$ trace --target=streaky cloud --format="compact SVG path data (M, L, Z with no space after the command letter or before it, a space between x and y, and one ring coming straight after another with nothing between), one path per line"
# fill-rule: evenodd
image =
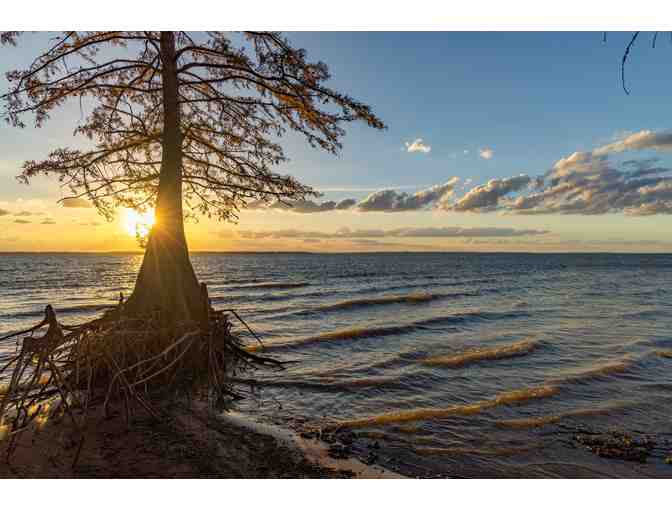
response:
M407 227L387 230L379 229L358 229L354 230L344 227L334 232L308 231L296 229L289 229L270 231L239 231L241 238L250 239L282 238L303 239L361 239L384 238L483 238L506 237L539 236L550 234L548 230L486 227Z
M672 131L668 130L666 131L656 132L649 130L643 130L627 136L621 140L599 147L593 151L593 155L598 156L629 151L635 151L648 149L658 151L672 151Z

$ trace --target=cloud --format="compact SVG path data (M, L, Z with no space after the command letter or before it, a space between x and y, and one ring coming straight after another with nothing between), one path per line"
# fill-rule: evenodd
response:
M479 156L483 159L489 160L493 158L494 154L494 150L490 148L483 148L479 150Z
M344 199L336 204L335 209L338 210L343 210L352 208L357 202L357 200L353 199Z
M469 191L459 200L453 204L443 204L443 209L461 212L487 212L496 209L499 204L500 199L511 193L520 191L529 185L532 181L530 177L526 175L520 175L520 176L502 179L493 179L484 185L477 186Z
M387 230L379 229L361 229L353 230L345 227L333 232L309 231L294 229L288 229L273 231L239 231L241 237L247 239L285 238L300 239L359 239L382 238L489 238L535 236L545 235L550 232L545 230L486 227L407 227Z
M591 151L578 151L554 162L548 170L534 177L522 174L514 177L492 179L488 183L469 188L472 179L466 179L461 187L457 190L458 177L453 177L448 182L413 193L390 189L375 191L359 202L352 197L341 201L316 202L308 200L285 203L276 202L269 204L257 202L248 207L288 210L299 213L314 213L344 210L363 212L397 212L426 210L432 207L449 212L499 212L525 215L556 214L573 214L592 215L618 212L639 216L672 213L672 168L661 166L657 158L630 159L617 165L610 161L609 154L631 150L653 149L659 151L672 150L672 131L659 132L641 131ZM492 157L492 149L481 149L481 157Z
M328 212L338 210L344 210L352 208L358 202L354 199L346 199L338 202L334 201L318 202L307 200L286 201L282 202L278 201L268 204L262 201L258 201L252 202L247 205L247 209L258 210L270 209L292 211L290 212L305 214Z
M371 194L357 204L357 209L366 212L395 212L419 210L439 201L446 201L452 195L459 179L460 178L454 177L444 184L433 186L427 189L411 194L404 192L400 192L393 190L382 190Z
M613 143L602 146L593 151L593 155L597 156L601 156L614 153L619 153L627 151L635 151L648 149L659 151L672 151L672 131L664 131L656 133L650 130L642 130L642 131L629 135L622 139Z
M656 132L645 130L627 135L621 139L588 152L579 151L556 161L546 173L533 179L528 189L515 198L504 196L497 197L495 190L476 188L470 191L454 206L453 210L474 210L485 212L494 210L526 215L559 214L594 215L622 212L627 215L642 216L672 213L672 168L661 166L657 158L631 159L618 165L608 159L610 155L627 151L651 150L662 151L672 151L672 131ZM485 200L494 196L495 200Z
M514 213L530 215L541 214L572 214L593 215L620 212L631 215L669 214L672 210L672 177L664 175L672 170L656 165L657 159L624 162L620 169L610 163L605 155L583 152L577 152L556 162L541 182L541 188L527 195L519 197L504 204L504 208Z
M668 201L666 202L658 202L642 204L638 206L634 206L626 209L626 213L630 215L637 216L648 216L660 214L672 214L672 201Z
M57 223L52 219L50 218L47 218L40 223L43 225L52 225Z
M429 227L425 228L409 228L393 230L390 232L396 237L488 237L510 237L529 236L544 235L550 232L546 230L484 227Z
M447 200L452 194L460 178L454 177L447 182L413 193L402 192L390 189L377 191L358 202L355 198L349 198L338 201L317 202L310 200L302 200L266 203L262 201L251 202L247 205L247 209L258 210L281 210L304 214L320 213L333 211L354 210L362 212L395 212L421 210L441 200Z
M28 224L32 223L31 221L27 220L20 219L16 219L15 221L14 219L14 223L19 224Z
M92 204L85 199L81 198L66 198L61 201L63 207L70 208L91 208Z
M9 215L11 214L10 211L0 208L0 217L3 216Z
M412 142L405 142L407 152L412 153L418 152L423 153L429 153L431 150L431 146L425 144L422 138L418 138Z

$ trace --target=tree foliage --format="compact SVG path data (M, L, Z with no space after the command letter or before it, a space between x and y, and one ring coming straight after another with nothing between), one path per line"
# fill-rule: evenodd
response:
M289 131L299 133L314 147L336 154L341 148L345 122L362 121L378 130L385 127L366 105L325 85L331 76L325 63L308 61L305 50L295 48L279 33L249 32L233 35L221 32L195 33L175 32L176 61L181 147L181 169L183 196L187 211L227 220L236 219L238 211L251 201L300 200L317 194L312 188L273 170L287 158L278 140ZM90 139L90 149L61 148L53 149L46 159L25 161L19 179L27 183L36 175L55 175L73 197L86 197L108 219L117 205L142 210L155 204L160 173L164 115L160 32L64 32L55 38L52 45L26 68L6 73L11 88L2 97L5 104L4 118L14 126L25 127L26 116L32 116L37 127L42 126L54 109L75 98L91 109L78 123L74 132ZM0 44L16 46L19 32L1 32Z

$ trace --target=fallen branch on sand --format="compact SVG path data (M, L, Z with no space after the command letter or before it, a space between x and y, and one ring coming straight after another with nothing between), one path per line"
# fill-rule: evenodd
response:
M9 378L9 383L0 389L0 439L6 439L6 460L10 458L20 435L34 426L39 428L51 418L69 418L80 439L73 466L77 461L83 442L87 413L91 406L102 405L106 415L113 404L122 404L129 424L134 405L138 405L155 418L161 417L158 408L152 405L152 400L176 397L201 398L213 406L225 407L226 403L243 397L234 387L236 374L255 367L283 367L283 362L246 351L240 338L233 333L228 313L239 319L257 340L261 341L234 310L218 311L211 308L206 287L202 285L203 305L207 311L200 323L192 321L175 324L162 318L159 311L147 317L125 316L123 296L118 305L100 318L75 326L60 324L51 305L46 306L44 320L32 328L5 336L1 340L26 335L17 354L0 368L0 380ZM47 326L46 334L38 337L33 335Z

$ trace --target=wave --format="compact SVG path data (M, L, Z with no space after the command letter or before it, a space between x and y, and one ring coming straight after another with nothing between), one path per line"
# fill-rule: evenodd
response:
M309 316L332 311L342 311L389 304L417 304L446 299L460 299L466 297L475 297L481 295L481 292L464 292L448 294L428 293L422 293L418 292L409 294L355 299L351 299L329 304L321 305L313 308L291 311L272 316L274 319L297 316ZM314 293L291 296L289 298L323 297L327 292L317 292ZM265 300L286 300L289 296L266 296L256 299Z
M401 283L389 282L394 284L390 285L369 287L364 287L353 292L357 294L364 294L384 292L412 289L426 289L434 287L462 287L476 284L491 283L500 283L496 279L488 278L479 278L481 279L461 280L453 281L433 280L420 283ZM479 295L488 292L496 292L502 289L502 287L497 288L481 289L474 290L472 294L464 294L467 295ZM515 287L506 287L507 290Z
M419 328L428 328L432 326L453 323L457 324L459 323L485 321L492 321L512 319L529 317L530 313L523 311L508 311L500 312L478 311L468 312L446 316L435 317L418 321L414 323Z
M657 350L659 351L655 351L655 354L661 357L668 358L672 358L672 350Z
M315 336L283 341L269 343L265 343L263 346L259 345L250 346L246 348L249 352L262 350L266 351L276 349L291 347L299 347L327 341L338 340L348 340L371 337L382 337L397 334L402 334L411 331L416 327L412 324L404 325L380 327L355 327L322 334Z
M349 340L405 334L417 330L428 329L432 326L454 324L462 324L482 320L497 320L527 316L527 313L513 312L465 312L467 313L433 317L404 324L388 326L363 326L344 329L309 337L274 342L261 345L246 347L250 352L283 348L305 346L326 341L341 340Z
M580 383L589 381L598 378L606 377L624 372L628 370L635 365L638 359L632 356L626 356L620 359L598 363L587 367L580 367L565 371L561 375L551 379L551 383Z
M367 298L347 300L321 306L315 308L308 312L319 311L343 310L362 307L379 305L409 303L413 304L427 302L442 298L443 296L438 294L422 293L410 293L412 294L390 296L386 296L375 298Z
M415 453L423 456L440 455L465 455L488 456L505 456L514 455L519 453L523 453L538 449L539 445L526 445L524 446L500 446L488 448L468 447L413 447L412 449Z
M223 301L239 303L250 303L288 301L299 299L316 298L320 300L326 297L344 293L343 288L313 286L308 282L287 284L273 282L250 285L230 287L223 289L216 289L211 293L211 297L215 297ZM420 295L425 293L429 294L428 289L435 286L434 284L407 284L395 286L386 286L365 288L348 291L349 294L360 295L364 294L368 295L403 290L407 291L411 290L411 294ZM430 293L437 296L436 299L458 299L483 296L490 294L497 294L505 292L515 287L491 287L452 293ZM229 293L229 291L261 290L265 289L286 290L308 286L317 290L292 293L266 293L262 294L256 293ZM313 309L299 310L289 315L304 315L325 311L318 308ZM366 301L377 298L364 298L360 301ZM416 293L411 289L423 289ZM327 307L331 305L323 305Z
M358 428L392 424L444 418L454 416L469 416L478 414L483 411L498 406L524 402L531 400L550 397L558 393L558 389L553 386L546 385L503 392L490 399L468 404L455 405L444 408L419 408L392 412L361 418L341 421L336 424L338 428Z
M497 426L502 428L521 429L540 428L544 426L554 424L568 418L607 415L617 410L625 407L625 404L618 404L590 408L576 409L553 415L531 417L503 420L496 422Z
M398 433L412 435L420 434L423 430L421 426L416 424L411 425L403 425L395 427L394 431Z
M658 309L654 310L647 310L636 312L632 312L624 313L620 316L624 319L636 320L640 319L644 320L651 319L655 320L662 316L664 312Z
M473 363L486 360L495 360L521 356L528 354L535 350L541 343L536 340L525 340L521 341L489 348L478 348L463 352L459 354L446 356L438 356L427 358L421 362L429 366L436 366L459 367Z
M69 315L88 312L95 312L107 310L115 306L115 304L85 304L87 305L82 305L67 307L61 307L55 306L54 309L57 315ZM44 317L44 307L37 307L37 308L20 312L12 313L10 318L33 318Z
M276 379L265 381L253 380L255 381L248 381L262 386L273 387L311 389L321 391L346 391L354 388L358 389L373 388L396 386L400 384L398 377L376 376L349 379L325 378L314 380L310 380L300 379L296 380L282 379ZM239 380L236 382L249 382L246 380Z
M288 289L306 287L311 284L307 282L261 282L259 283L254 283L229 287L229 290L233 290L236 289L240 290L255 289Z

